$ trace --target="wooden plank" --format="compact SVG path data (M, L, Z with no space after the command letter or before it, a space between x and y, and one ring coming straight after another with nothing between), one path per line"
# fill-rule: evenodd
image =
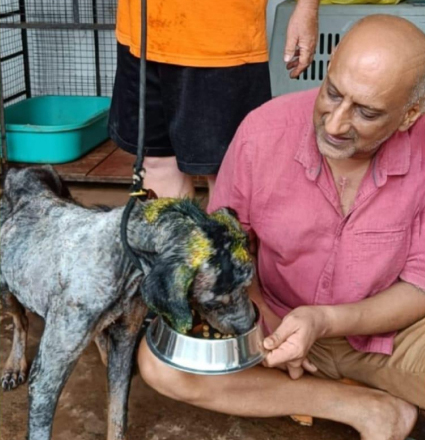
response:
M75 161L63 164L54 165L55 169L65 181L70 182L105 183L124 184L131 184L133 167L136 160L136 156L121 150L112 140L108 140L100 145L83 157ZM201 176L194 176L194 184L195 188L207 188L207 183L205 177ZM15 167L33 166L36 164L16 163L9 163L10 166Z
M118 183L131 183L131 179L133 167L137 157L118 148L100 164L90 172L87 178L91 181L113 182ZM194 184L195 188L207 188L208 186L205 177L201 176L194 176Z
M65 181L85 181L90 172L109 156L118 148L115 143L110 140L108 140L81 158L75 161L65 164L55 165L53 166Z
M90 172L88 176L91 179L98 179L104 181L111 181L127 183L131 182L133 167L137 157L118 148Z

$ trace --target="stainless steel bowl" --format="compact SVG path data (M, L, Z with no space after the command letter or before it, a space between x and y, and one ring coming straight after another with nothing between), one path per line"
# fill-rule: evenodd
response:
M201 339L181 334L172 329L161 317L157 317L150 325L147 331L147 343L153 353L161 360L172 367L185 372L206 375L218 375L231 373L243 370L260 363L265 358L265 351L262 344L264 338L261 328L257 323L251 330L244 334L236 337L225 339Z

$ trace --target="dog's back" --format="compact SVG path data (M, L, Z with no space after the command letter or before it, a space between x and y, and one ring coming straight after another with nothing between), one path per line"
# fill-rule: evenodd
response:
M56 295L68 295L71 290L66 288L69 283L75 284L72 292L83 292L93 276L111 283L111 265L101 264L109 254L120 255L112 249L117 243L120 213L84 208L73 201L68 190L54 170L49 167L39 167L20 170L10 170L6 177L1 208L1 280L3 288L7 287L24 306L44 317L51 299ZM94 264L98 258L99 264Z

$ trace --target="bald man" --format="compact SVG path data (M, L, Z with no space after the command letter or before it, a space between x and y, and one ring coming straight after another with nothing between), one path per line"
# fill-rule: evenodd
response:
M265 364L230 376L201 377L176 371L157 361L143 341L139 354L140 371L146 382L163 394L203 408L240 416L268 417L295 414L307 414L348 424L358 430L363 440L404 440L414 426L418 407L425 408L425 118L425 35L408 21L393 16L377 15L368 17L357 23L341 42L332 59L327 76L321 88L276 98L250 114L241 125L224 160L209 211L228 205L237 211L241 222L258 243L257 264L258 281L253 282L250 294L259 307L269 336L263 341L268 353ZM338 381L345 377L370 386L348 386Z

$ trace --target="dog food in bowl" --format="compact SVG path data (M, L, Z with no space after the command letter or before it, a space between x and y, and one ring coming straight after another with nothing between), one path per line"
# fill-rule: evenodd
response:
M179 370L196 374L213 375L227 374L243 370L258 364L265 358L265 352L262 342L264 338L260 327L257 323L251 330L241 335L224 335L199 318L194 316L194 324L192 330L186 335L177 332L159 315L149 326L147 332L147 343L154 355L168 365Z
M202 319L196 311L192 310L193 320L193 325L192 329L188 332L188 336L203 339L226 339L231 338L236 336L233 334L224 334L219 331L210 325L206 320Z

